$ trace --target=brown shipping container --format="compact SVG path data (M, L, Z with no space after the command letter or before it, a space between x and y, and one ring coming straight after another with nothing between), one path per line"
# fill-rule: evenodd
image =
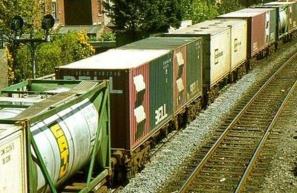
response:
M132 150L144 141L153 131L150 127L150 92L149 69L149 63L171 52L167 50L109 50L109 51L67 65L56 68L56 79L87 79L96 80L109 79L110 83L110 90L111 96L110 100L111 120L111 140L112 148L117 148L129 150Z
M266 34L265 27L266 15L266 11L256 11L256 13L253 9L247 8L249 9L244 9L226 14L219 16L219 18L246 19L248 23L248 32L247 36L248 40L247 47L248 45L247 54L248 58L250 58L254 56L266 48L266 44L265 40Z

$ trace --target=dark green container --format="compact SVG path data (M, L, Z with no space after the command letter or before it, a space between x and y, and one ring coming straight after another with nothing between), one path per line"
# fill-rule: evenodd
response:
M273 44L277 39L277 13L276 9L271 9L269 12L270 14L269 27L270 25L269 30L269 37L268 44Z
M149 66L149 72L150 86L149 90L150 94L149 93L150 103L150 129L153 130L157 129L160 127L170 119L171 119L173 112L173 84L172 86L173 76L172 53L163 56L151 62Z

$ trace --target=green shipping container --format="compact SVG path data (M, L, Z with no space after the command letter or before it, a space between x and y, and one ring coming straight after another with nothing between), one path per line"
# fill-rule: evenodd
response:
M277 39L277 14L276 9L270 9L269 12L269 38L268 43L270 44L274 43Z
M186 73L180 71L185 70L181 69L173 68L178 72L174 73L173 84L176 87L178 87L177 82L178 84L179 74L185 73L185 79L184 81L186 85L186 89L184 93L186 99L179 107L177 99L179 97L181 97L174 94L174 98L175 106L174 111L178 110L177 108L181 107L182 105L191 101L202 95L202 38L188 37L151 37L146 39L142 40L120 47L119 49L170 49L173 53L173 59L179 54L177 53L182 53L185 64L184 66ZM178 62L173 62L176 67Z
M149 95L150 101L150 120L151 130L155 130L161 127L165 123L172 117L173 109L173 83L172 85L173 76L172 53L163 56L151 62L149 66L150 93Z

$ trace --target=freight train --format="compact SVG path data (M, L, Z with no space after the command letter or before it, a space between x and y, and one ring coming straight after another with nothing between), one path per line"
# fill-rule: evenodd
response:
M58 113L66 111L68 105L70 114L75 114L72 110L78 108L76 112L81 114L69 120L69 126L54 126L55 122L51 116L39 116L38 112L44 112L40 110L34 111L39 119L33 117L33 123L42 122L43 126L36 126L29 129L34 133L35 129L42 133L50 132L51 138L65 135L63 143L54 144L56 153L51 147L53 143L45 138L40 143L36 143L35 149L41 149L43 157L33 150L33 160L40 160L44 163L29 167L37 168L38 183L34 190L47 188L44 184L49 184L52 191L59 185L64 183L68 179L67 184L72 182L70 177L76 173L87 179L87 183L71 183L81 185L81 192L93 191L99 189L104 182L116 182L132 176L141 169L149 158L150 150L162 135L167 133L170 129L179 127L194 119L198 112L212 102L218 96L220 88L230 82L236 81L252 67L253 60L267 56L281 44L292 39L297 29L297 2L291 2L273 2L251 8L244 9L219 16L215 19L203 22L156 37L152 37L129 44L67 65L56 68L55 75L57 80L68 82L83 80L88 82L108 80L108 91L110 95L110 110L105 117L105 131L109 126L108 118L110 118L110 136L106 130L104 146L105 151L98 153L93 142L94 139L101 141L101 127L97 128L97 134L95 127L91 125L99 115L102 98L97 100L95 96L89 95L90 109L84 111L72 103L65 102L64 109L53 110L55 105L46 106L46 111ZM61 153L65 145L79 141L69 153L66 160ZM68 100L74 99L80 90L74 87L67 91L62 91L58 95L71 92L73 96ZM7 119L10 124L22 123L17 114L16 118ZM13 86L8 89L13 97L15 91L19 96L18 86ZM33 107L45 107L43 101L38 101ZM79 132L72 136L68 129ZM29 91L39 86L28 86ZM4 182L0 181L0 191L3 186ZM72 185L67 187L71 189L78 186ZM52 101L50 96L45 101ZM88 145L84 145L84 141L88 141ZM81 125L84 119L86 125ZM78 105L83 101L77 100ZM87 171L86 166L92 168ZM93 171L94 165L98 168ZM28 129L30 124L25 124ZM57 131L55 136L55 127Z

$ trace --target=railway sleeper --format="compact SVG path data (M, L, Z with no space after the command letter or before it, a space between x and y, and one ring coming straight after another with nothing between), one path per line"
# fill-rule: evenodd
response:
M217 193L228 192L228 193L232 192L231 188L228 186L221 187L216 183L203 183L201 182L200 184L196 184L194 183L190 185L186 192L191 193L204 193L208 192L213 193Z
M234 185L235 184L239 181L242 174L242 173L233 174L231 175L218 173L214 173L209 175L206 174L208 173L204 173L203 176L197 176L195 180L196 181L197 179L197 185L215 184L219 185L217 186L223 185L223 183L227 183L230 187L230 184Z

